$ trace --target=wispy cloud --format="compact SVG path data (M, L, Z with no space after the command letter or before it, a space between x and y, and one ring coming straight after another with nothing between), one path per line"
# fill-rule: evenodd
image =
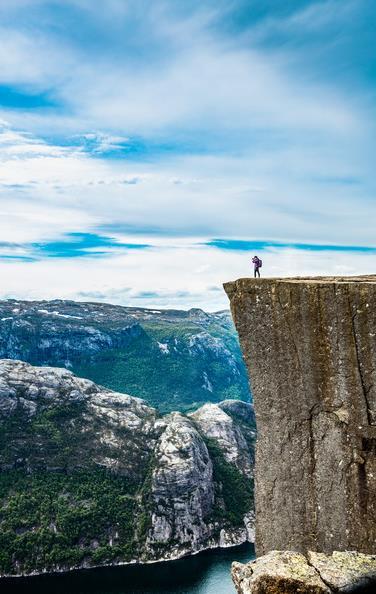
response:
M226 250L248 252L254 250L270 250L271 248L275 248L279 249L284 248L316 252L356 252L376 254L376 246L367 246L328 244L316 244L298 243L290 242L288 243L272 241L246 240L232 239L214 239L205 243L205 245L217 248L222 250Z
M0 120L0 161L6 162L9 159L14 157L18 160L21 158L25 159L37 156L62 157L68 154L73 149L66 147L52 144L41 138L36 137L31 133L24 130L15 130L6 120Z
M94 133L88 133L84 134L80 137L83 141L85 150L91 153L98 154L122 152L129 146L129 138L121 136L112 135L101 132L96 132Z
M33 261L49 258L85 258L108 257L115 254L130 250L151 248L152 246L146 243L128 242L129 243L122 242L114 238L94 233L66 233L58 239L41 242L35 242L20 244L9 242L4 242L0 243L0 259L17 259Z
M34 254L40 257L57 258L69 258L103 256L107 256L119 251L138 249L144 249L152 246L144 243L126 243L118 241L116 239L94 233L67 233L59 240L43 242L44 243L33 243L27 246Z
M135 286L133 292L123 293L124 299L147 300L149 291L159 293L161 302L173 301L167 279L182 302L210 293L208 286L219 286L218 277L206 270L208 260L219 267L218 275L226 276L232 261L250 249L266 250L285 260L290 250L302 255L301 265L312 271L317 270L310 257L321 249L332 271L337 266L328 254L346 255L349 249L370 264L375 237L373 221L376 215L374 164L376 130L374 121L375 79L372 65L376 55L372 27L376 11L373 0L303 0L299 3L279 0L251 3L246 0L225 1L107 0L105 12L88 0L4 0L0 5L0 119L0 237L17 245L2 247L3 263L9 271L13 266L50 271L51 260L59 259L72 284L77 282L84 293L78 273L93 261L119 262L126 255L127 272ZM93 278L85 276L88 290L120 299L115 279L108 279L105 288L96 286ZM139 279L135 262L146 270L147 282L158 283L152 289ZM25 288L37 287L40 277L24 275ZM208 275L208 282L195 283L197 269ZM70 291L60 276L54 279L62 293ZM174 265L181 257L188 258L187 267ZM150 277L149 265L164 272Z
M142 305L152 307L176 307L187 308L195 306L214 311L228 307L228 301L221 287L224 281L252 275L251 252L237 252L236 257L231 250L222 250L209 246L197 246L196 240L180 246L175 237L174 245L162 245L148 249L125 250L115 254L110 258L60 258L58 264L55 258L39 259L33 262L18 260L0 260L0 272L2 279L0 298L52 299L59 298L102 301L130 305ZM298 276L330 274L365 274L376 267L376 256L374 252L317 251L274 247L262 252L263 274L270 276Z

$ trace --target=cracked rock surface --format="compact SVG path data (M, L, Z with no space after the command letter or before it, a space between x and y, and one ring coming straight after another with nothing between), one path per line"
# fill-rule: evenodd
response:
M330 552L352 550L370 554L376 554L376 276L343 278L242 279L225 285L252 385L258 433L255 473L256 550L259 556L272 550L313 551Z
M376 556L368 555L352 552L335 552L331 555L309 552L307 556L293 551L272 551L249 564L233 563L232 568L232 575L238 594L329 594L341 592L366 592L370 594L376 591Z

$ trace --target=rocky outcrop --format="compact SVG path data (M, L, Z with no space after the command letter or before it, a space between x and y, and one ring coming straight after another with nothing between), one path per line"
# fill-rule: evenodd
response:
M309 552L306 557L303 554L291 551L273 551L248 564L232 563L232 575L238 594L294 594L298 592L302 594L326 594L358 592L371 594L376 583L376 556L367 555L353 552L335 552L331 555Z
M158 435L156 424L157 412L140 399L113 392L84 379L75 376L63 368L35 367L20 361L0 360L0 425L2 432L2 440L0 450L0 471L8 470L16 467L29 473L38 470L50 470L68 472L93 465L119 473L135 481L139 480L141 470L147 462Z
M216 404L206 411L197 411L198 418L205 418L204 431L199 422L180 413L172 413L164 417L140 399L112 391L60 368L34 367L22 361L0 360L0 574L26 574L83 567L176 558L211 547L239 544L253 538L254 518L249 476L251 472L253 442L248 431L242 432L242 418L253 418L252 405L225 402L224 407L239 415L239 424ZM218 419L224 417L236 437L231 443L231 457L227 441L222 442L217 431Z
M189 415L196 423L199 427L201 431L207 438L216 440L223 452L226 459L229 463L235 464L240 471L249 476L253 476L253 461L252 456L253 444L246 440L239 423L234 420L233 416L238 414L243 420L244 416L243 411L250 411L254 408L242 402L236 403L237 408L235 412L235 407L231 410L230 406L226 402L218 405L211 404L207 404ZM252 430L252 420L250 419L249 429ZM253 436L255 439L255 430Z
M213 474L213 465L206 446L199 433L189 420L180 413L172 413L167 420L166 427L156 445L154 455L155 459L151 482L152 526L148 536L148 547L157 551L161 548L168 552L164 556L170 556L171 542L179 543L180 553L187 554L201 549L203 542L211 539L211 528L208 524L207 520L213 510L215 500Z
M207 313L199 309L183 310L159 310L118 306L101 303L89 303L59 300L49 301L24 301L9 300L0 302L0 357L26 361L32 364L65 367L80 376L119 392L128 392L140 396L163 412L191 410L206 402L217 402L229 398L239 398L246 401L250 400L246 372L232 320L229 311Z
M256 530L256 549L259 556L273 549L324 552L354 550L372 554L376 553L376 277L347 278L243 279L225 285L252 384L258 431L255 478Z

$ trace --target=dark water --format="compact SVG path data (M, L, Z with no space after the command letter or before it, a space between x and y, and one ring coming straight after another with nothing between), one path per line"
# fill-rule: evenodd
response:
M1 594L132 594L234 594L235 590L231 581L230 568L232 561L246 562L255 557L253 545L245 544L231 549L218 549L201 553L192 557L170 562L139 566L129 566L76 571L65 574L56 574L52 576L38 576L30 578L22 578L1 581Z

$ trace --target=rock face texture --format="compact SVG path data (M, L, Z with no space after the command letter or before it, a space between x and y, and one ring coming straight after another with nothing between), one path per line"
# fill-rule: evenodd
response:
M200 550L203 540L210 540L212 531L207 521L214 507L215 499L213 475L213 464L205 444L197 430L188 419L179 413L172 413L169 417L164 431L158 441L154 452L155 460L155 466L152 475L151 487L152 515L152 528L148 536L148 546L154 548L158 546L169 549L171 542L180 542L187 552ZM173 499L175 505L170 505Z
M249 564L233 563L232 568L232 575L238 594L293 594L297 593L306 594L329 594L341 592L353 593L358 592L373 594L376 581L376 556L367 555L353 552L334 552L331 556L320 553L309 552L307 556L293 551L273 551Z
M376 276L354 278L241 279L225 285L252 385L258 433L255 478L256 532L256 551L259 556L272 550L311 551L325 552L352 550L376 554Z
M248 440L248 445L245 436L247 433L247 421L243 421L242 417L237 418L236 412L246 410L242 402L231 401L232 408L230 408L229 401L217 405L207 404L188 416L197 423L203 434L208 438L216 440L220 446L224 454L225 459L230 463L235 464L240 471L249 477L253 477L253 448L249 446L256 437L255 431L252 432L252 419L248 427L251 439ZM252 409L248 406L247 411Z
M63 368L35 367L21 361L0 360L0 575L20 575L93 566L176 558L211 547L239 544L254 538L253 505L251 480L253 455L254 424L242 431L243 419L253 419L253 406L242 402L224 401L222 410L217 404L191 418L178 412L163 416L140 399L106 389ZM217 431L219 417L224 427L231 427L230 443L220 441ZM206 418L203 430L198 419Z

